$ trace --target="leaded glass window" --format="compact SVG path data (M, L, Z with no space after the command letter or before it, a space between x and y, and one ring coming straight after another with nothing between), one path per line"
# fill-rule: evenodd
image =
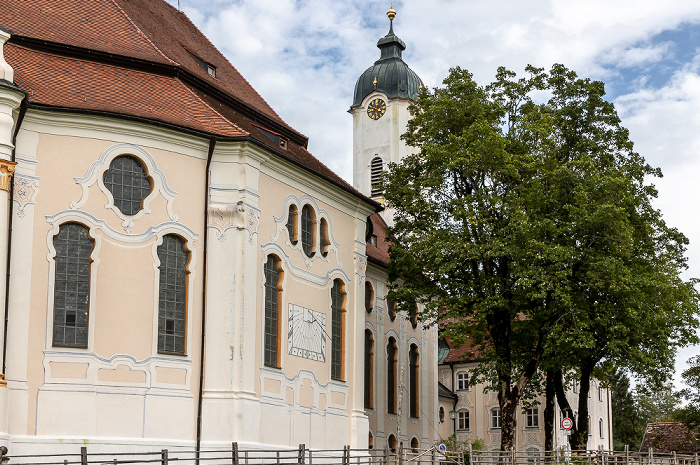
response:
M342 380L344 375L343 368L343 353L344 313L344 298L345 296L341 280L335 280L331 292L331 296L332 306L331 311L332 315L331 336L332 340L331 355L331 379Z
M275 256L269 255L264 267L265 283L265 323L264 346L264 362L265 366L278 368L280 366L279 359L279 349L280 319L279 311L280 295L280 274L279 261Z
M320 221L320 239L321 255L325 257L328 253L328 251L330 244L327 221L323 217Z
M307 256L312 257L315 252L315 238L314 229L315 217L313 210L309 205L305 205L302 210L301 221L301 238L303 250Z
M396 340L392 337L390 337L387 346L387 413L396 414L397 408L396 402L397 386L397 349Z
M104 173L103 180L105 186L111 193L113 197L115 206L125 215L134 215L141 210L143 201L152 192L152 183L142 163L132 156L119 156L112 161L108 170Z
M158 325L158 352L167 354L184 355L185 351L187 304L187 266L189 262L189 253L185 247L185 240L175 235L164 235L162 244L158 246L157 253L160 263Z
M410 417L415 418L419 418L419 387L418 383L419 373L419 356L417 346L412 344L409 351L409 378L410 400Z
M298 237L297 230L298 232L297 219L297 209L295 205L290 205L288 212L288 217L286 226L291 243L295 245L298 241Z
M374 342L372 333L369 329L365 329L365 356L364 379L364 404L365 408L373 408L373 376L374 354Z
M374 294L372 286L370 282L366 280L365 285L365 308L367 313L371 313L373 309L374 298Z
M94 247L94 240L90 238L88 228L79 224L69 223L60 226L58 235L54 237L53 244L56 251L55 266L54 300L53 337L53 346L80 347L85 348L88 344L88 333L91 255Z

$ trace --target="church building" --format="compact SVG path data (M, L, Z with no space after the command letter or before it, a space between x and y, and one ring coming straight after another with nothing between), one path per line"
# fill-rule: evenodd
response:
M302 444L311 449L426 447L434 445L437 416L437 328L421 326L414 313L402 314L386 299L388 254L385 233L391 212L384 212L376 180L388 162L397 161L409 150L399 138L408 120L407 106L424 85L400 58L406 46L391 30L379 41L380 59L359 78L350 111L354 126L354 186L347 183L307 151L308 139L281 118L184 14L162 0L5 0L0 11L0 276L0 313L0 441L12 455L69 452L87 444L92 452L215 449L238 441L240 449L290 449Z

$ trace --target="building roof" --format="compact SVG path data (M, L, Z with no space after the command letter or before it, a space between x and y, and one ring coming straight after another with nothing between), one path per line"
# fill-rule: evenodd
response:
M457 399L457 395L454 392L444 385L442 383L438 382L438 396L440 397L452 399Z
M380 58L361 75L357 81L354 94L353 107L360 105L366 96L375 91L382 92L389 98L401 98L415 100L424 86L422 81L414 71L409 68L402 58L402 52L406 47L405 43L394 33L392 20L389 33L378 41L377 46L381 51Z
M449 347L449 353L441 363L465 363L479 358L479 348L472 345L471 337L468 336L466 342L458 346L452 342L449 338L444 338Z
M389 247L390 243L387 236L387 225L383 218L380 214L376 213L369 217L371 224L371 235L376 238L376 245L374 244L372 239L368 238L366 249L366 254L369 260L370 261L382 266L388 265L390 260L389 253Z
M683 423L677 422L657 422L653 423L648 423L646 429L640 449L641 452L648 452L652 447L654 452L660 452L693 453L698 452L699 449L696 437Z
M162 0L3 0L0 10L0 27L13 34L4 47L4 58L14 70L14 84L27 93L29 108L78 112L132 119L151 124L163 125L209 138L228 140L248 140L265 147L294 164L327 180L378 209L379 205L356 190L306 150L308 139L285 123L282 119L184 14Z

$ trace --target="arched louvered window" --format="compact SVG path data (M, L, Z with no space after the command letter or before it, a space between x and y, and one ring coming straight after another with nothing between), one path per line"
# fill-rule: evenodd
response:
M344 348L345 298L344 285L340 280L336 279L331 290L331 337L332 341L331 354L331 378L337 380L344 380L344 362L343 358Z
M383 162L381 158L377 156L371 160L371 197L383 196L383 192L380 186L381 179L381 175L383 171Z
M365 309L368 314L372 312L374 303L374 293L373 288L370 282L366 280L365 285Z
M419 418L419 357L417 345L411 344L409 351L409 367L410 411L410 417L415 418Z
M143 201L152 192L152 183L143 164L135 157L126 155L117 157L111 162L109 168L103 175L103 181L105 186L113 196L114 204L124 215L134 215L141 210Z
M365 357L364 380L364 404L365 408L373 408L373 385L374 347L374 342L372 333L369 329L365 329Z
M158 352L167 354L184 355L186 351L185 343L186 339L187 295L187 268L189 261L189 253L185 246L185 241L177 235L164 235L162 244L157 247L157 254L160 262L158 326Z
M307 256L312 257L315 252L315 242L316 238L315 233L315 214L312 208L307 204L302 208L301 223L301 238L303 250Z
M321 254L324 258L328 255L328 251L330 244L329 236L328 227L327 221L323 218L321 218L320 223L320 242Z
M288 233L290 241L293 245L297 244L298 240L298 223L297 218L298 216L297 207L293 204L289 206L287 223L286 226Z
M53 238L53 244L56 251L55 264L54 301L53 335L52 340L53 346L76 347L86 348L88 344L88 333L91 254L94 248L94 240L90 237L88 228L79 224L69 223L60 226L59 233Z
M397 410L397 345L396 340L392 337L388 338L387 351L387 413L396 414Z
M279 368L280 364L279 350L280 346L280 314L282 274L280 266L280 260L273 255L269 255L264 267L265 283L265 296L264 300L265 310L264 357L264 362L265 366Z

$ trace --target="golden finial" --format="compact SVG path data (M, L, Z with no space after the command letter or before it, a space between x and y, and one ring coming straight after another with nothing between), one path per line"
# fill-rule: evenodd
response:
M391 0L391 4L390 8L387 12L387 15L391 22L395 18L396 14L396 12L393 8L393 0Z
M419 86L419 91L422 91L423 89L422 83L420 83Z
M376 75L373 82L374 87L378 86L377 85L377 80Z

